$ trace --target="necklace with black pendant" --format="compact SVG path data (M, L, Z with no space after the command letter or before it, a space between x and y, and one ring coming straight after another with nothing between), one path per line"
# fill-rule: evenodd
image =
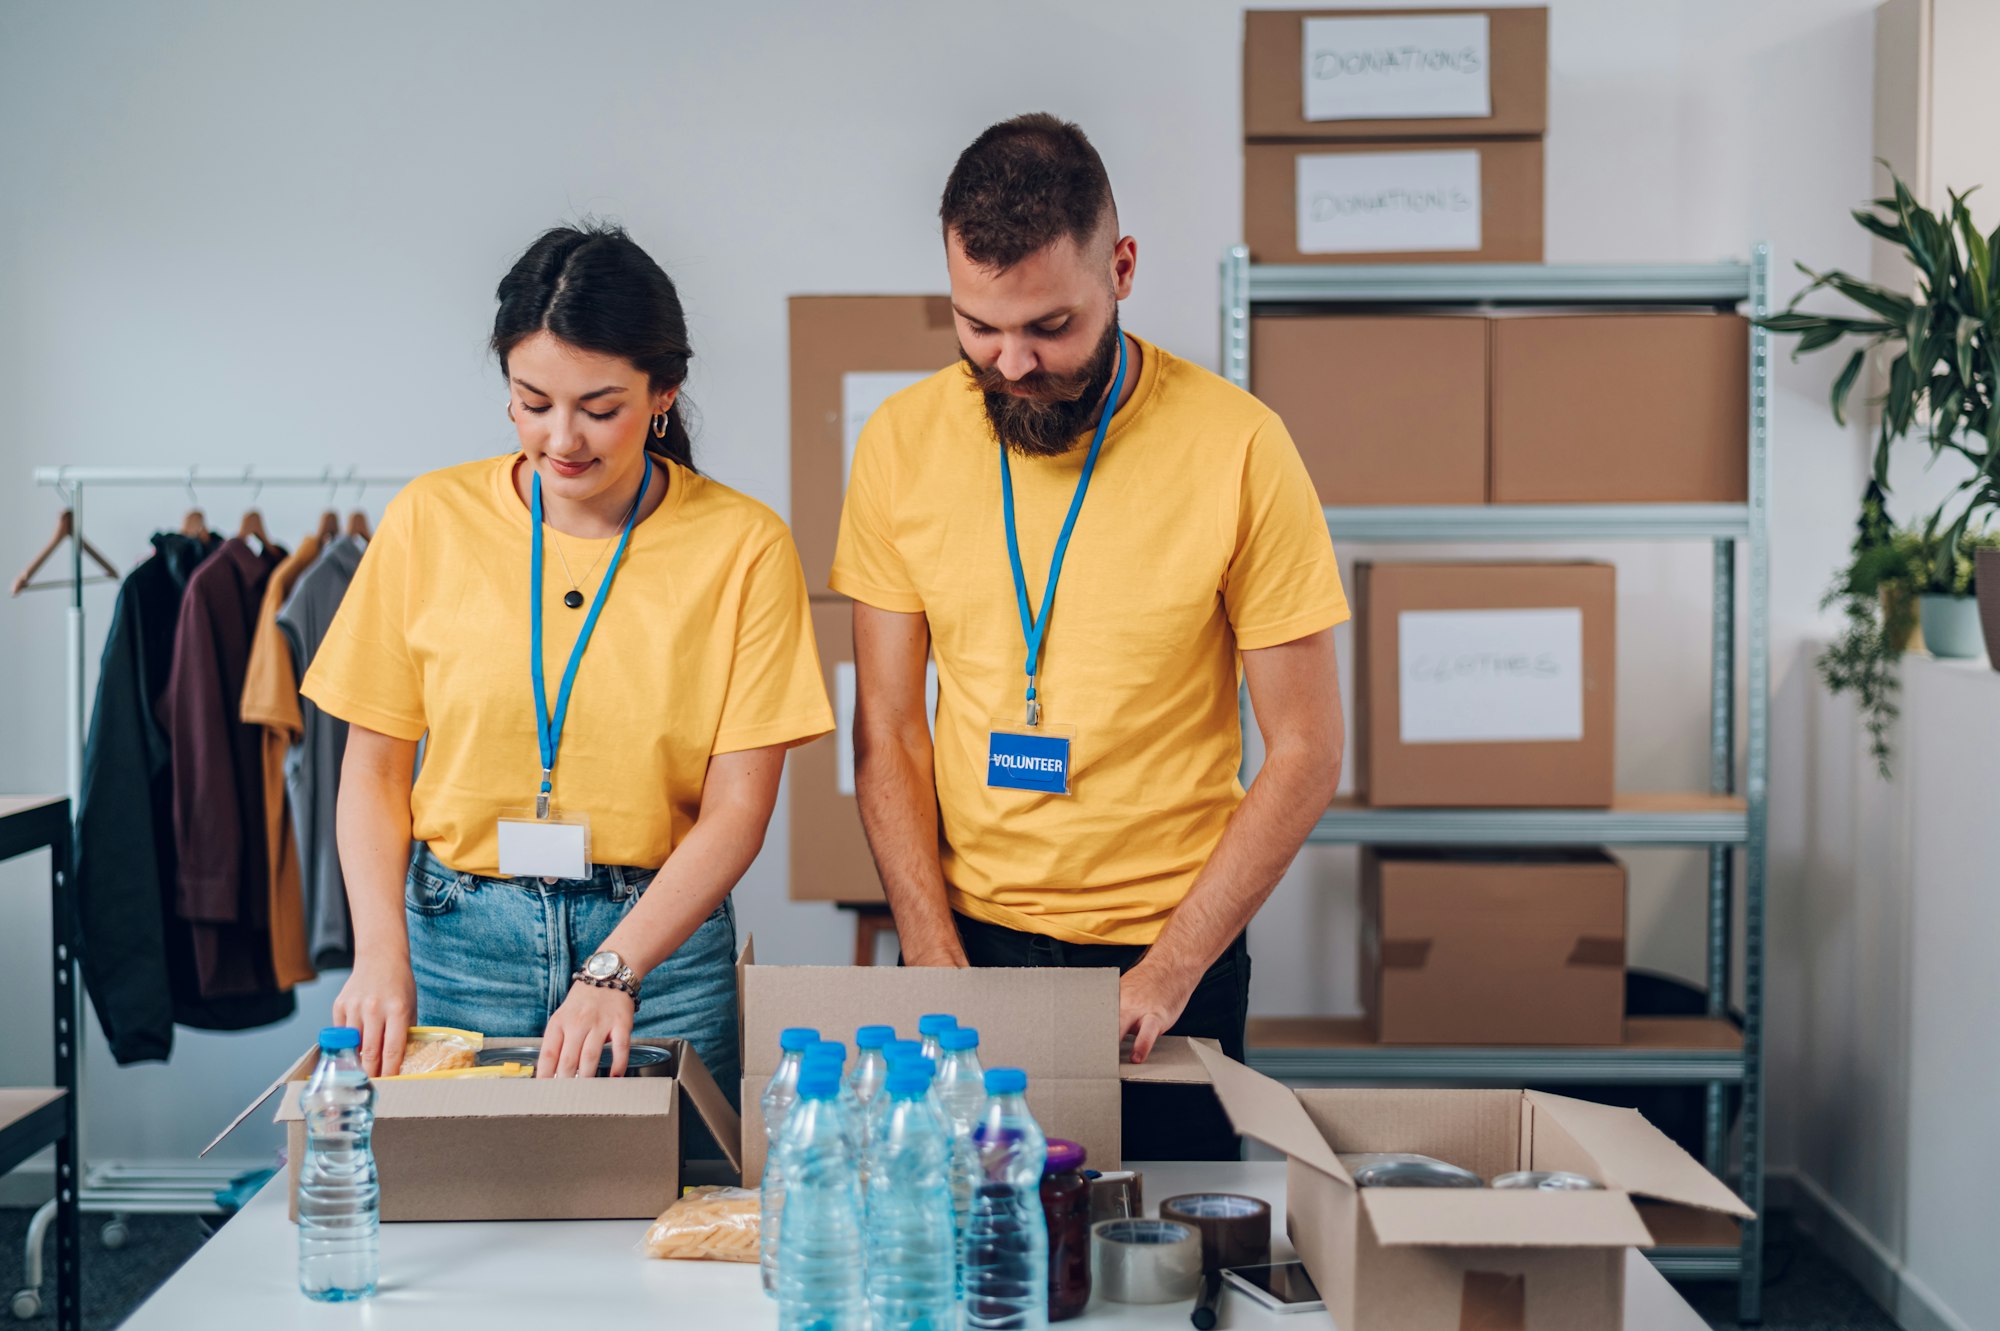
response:
M570 583L570 590L563 594L562 602L568 609L579 609L585 604L585 598L580 588L581 581L588 581L605 554L616 545L615 540L607 539L603 548L587 569L582 580L577 579L571 572L559 542L551 538L549 544L555 549L566 578ZM645 488L642 482L642 488L636 496L626 518L628 522L644 498Z

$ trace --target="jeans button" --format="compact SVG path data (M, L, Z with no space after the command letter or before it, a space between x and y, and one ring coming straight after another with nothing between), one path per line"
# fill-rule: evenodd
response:
M540 880L546 886L555 886L559 880L554 877L545 877Z

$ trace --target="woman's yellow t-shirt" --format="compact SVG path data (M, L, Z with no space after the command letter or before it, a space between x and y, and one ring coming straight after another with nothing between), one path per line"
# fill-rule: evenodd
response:
M667 497L634 531L576 676L554 777L554 801L563 812L589 816L593 862L659 867L695 823L709 759L716 754L811 740L834 729L812 635L804 576L789 530L766 506L685 468L656 460L654 485L666 474ZM351 723L408 741L428 736L412 799L413 834L455 871L498 874L497 818L532 806L541 778L530 664L530 516L512 482L515 454L431 472L393 499L300 689L321 708ZM551 548L543 576L544 670L551 703L587 611L562 604L569 585ZM549 532L593 599L599 586L614 540L589 541Z

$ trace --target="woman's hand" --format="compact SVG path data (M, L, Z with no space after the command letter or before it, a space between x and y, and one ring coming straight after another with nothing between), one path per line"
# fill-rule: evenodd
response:
M625 1072L637 1006L624 990L595 986L574 981L566 999L545 1027L536 1077L595 1077L603 1048L608 1044L613 1053L608 1075L621 1078Z
M400 1068L409 1028L416 1019L416 988L408 957L384 960L359 956L332 1009L333 1024L354 1027L361 1032L361 1061L369 1077L395 1074Z

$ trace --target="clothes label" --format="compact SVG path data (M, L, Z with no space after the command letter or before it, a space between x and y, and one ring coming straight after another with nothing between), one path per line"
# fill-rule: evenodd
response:
M1068 795L1071 740L1064 736L995 730L990 733L989 760L987 782L988 787Z
M1398 617L1400 739L1406 744L1485 742L1574 742L1583 738L1583 676L1582 611L1573 608L1404 611Z
M588 819L577 817L536 819L525 812L521 815L498 820L499 867L502 877L543 877L570 880L590 878Z

